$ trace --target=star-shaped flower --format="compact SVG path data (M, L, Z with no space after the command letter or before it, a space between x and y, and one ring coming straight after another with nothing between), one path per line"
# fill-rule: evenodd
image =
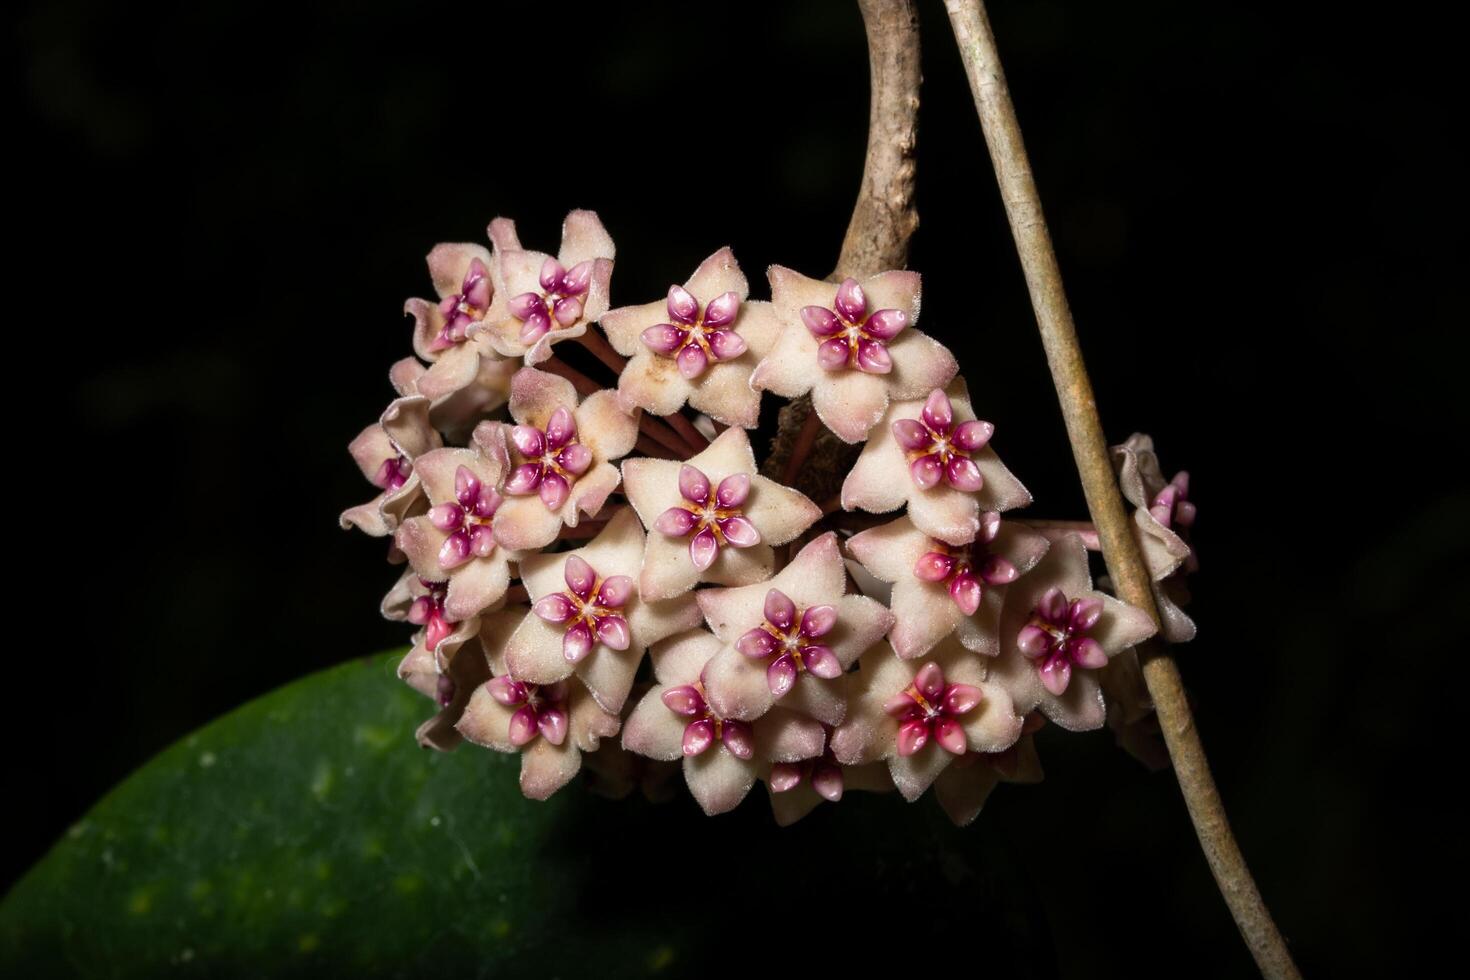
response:
M380 492L373 500L345 510L338 521L343 528L355 527L376 538L392 534L420 495L420 481L414 470L413 461L423 454L440 446L442 441L437 431L429 424L429 400L419 397L398 398L389 405L378 422L365 428L349 445L349 451L363 474Z
M702 630L694 630L671 637L651 648L650 656L658 683L639 701L625 724L622 742L625 749L656 759L670 761L682 758L686 782L692 794L708 816L729 811L742 801L764 768L771 763L794 763L822 755L825 736L820 724L791 710L775 708L753 723L725 717L708 703L701 678L709 661L722 648L719 639Z
M582 753L597 751L601 738L617 735L620 725L618 718L600 708L576 677L543 686L521 681L506 669L503 645L529 610L522 605L487 614L482 620L480 639L493 677L475 689L456 728L469 741L500 752L521 754L520 785L525 796L542 801L569 782L581 768Z
M950 638L936 647L922 663L900 660L885 643L864 654L858 672L845 678L851 692L848 717L832 734L832 753L841 762L853 766L887 759L893 782L907 800L916 800L953 761L969 752L996 753L1010 748L1020 737L1023 725L1005 688L986 679L986 661Z
M1019 712L1028 713L1037 707L1052 721L1071 731L1098 729L1105 721L1105 704L1097 673L1112 657L1155 634L1156 626L1145 612L1093 589L1084 544L1078 535L1068 534L1053 542L1046 555L1033 571L1008 589L1000 624L1001 652L992 669L992 678L1007 688Z
M421 746L449 752L463 740L456 727L475 689L491 677L488 664L479 645L478 634L480 624L477 619L460 624L434 648L427 645L424 630L417 635L414 646L399 664L398 676L416 690L434 699L440 710L418 727L416 737Z
M605 710L615 714L621 711L647 647L672 634L700 626L703 619L692 594L654 603L641 599L636 582L642 560L645 536L635 513L624 507L588 545L571 551L527 557L521 563L521 577L533 602L533 613L520 623L506 646L506 662L512 674L521 680L546 686L576 675Z
M560 340L582 336L589 325L607 312L615 246L595 212L573 209L563 223L560 252L555 256L522 248L513 220L497 217L488 228L494 247L495 304L474 333L485 336L504 356L523 357L527 366L542 362L552 355L552 345Z
M478 336L475 329L491 314L496 294L492 280L492 256L483 246L469 243L445 243L434 246L427 259L431 278L439 300L407 299L403 311L414 319L413 346L417 355L429 364L428 369L413 379L415 392L438 404L447 402L460 391L474 385L482 371L482 359L493 364L502 360L486 337Z
M474 617L504 596L510 580L509 563L519 557L499 543L495 532L503 499L496 490L508 465L501 425L483 422L475 431L471 449L440 448L420 457L415 465L430 505L428 513L405 520L397 531L396 542L414 570L423 580L448 582L443 608L448 621L463 621Z
M709 627L726 646L710 661L703 677L709 703L724 717L749 720L763 716L778 701L829 725L840 724L845 711L844 692L838 680L863 651L877 643L895 624L893 613L872 598L846 594L846 571L834 533L828 531L805 546L785 569L767 581L738 588L706 589L695 593Z
M679 411L686 404L728 425L752 428L758 424L760 395L748 382L757 362L771 349L780 328L771 303L748 300L748 283L728 246L705 259L683 287L671 285L666 301L618 308L602 316L600 323L613 347L629 360L619 379L619 393L625 405L663 416Z
M632 451L637 438L637 418L623 411L613 390L596 391L580 402L571 382L559 376L526 367L513 378L509 409L517 424L508 434L516 462L502 489L506 498L496 528L497 541L511 550L536 550L555 540L563 525L576 527L582 514L596 515L620 481L618 468L610 462Z
M844 482L841 495L843 509L887 513L907 504L909 518L924 534L955 545L971 542L980 529L980 517L983 511L1004 511L1031 503L1031 495L1001 462L988 444L991 426L976 421L963 379L958 379L945 391L930 391L918 400L894 402L887 410Z
M1016 744L999 753L970 752L953 760L936 779L934 785L936 797L948 816L956 826L967 826L977 817L995 786L1000 782L1034 784L1042 781L1043 773L1031 733L1045 723L1039 716L1029 715L1024 720L1022 736Z
M746 431L730 427L687 463L647 458L628 459L622 465L624 492L650 532L640 578L640 592L651 601L683 594L700 581L739 586L768 578L775 562L772 547L795 539L822 515L820 509L801 493L759 475Z
M876 578L894 584L889 605L898 621L888 637L896 653L905 660L920 657L957 629L960 642L968 649L992 657L1000 652L998 629L1005 587L1035 566L1048 549L1048 539L1020 524L1002 521L996 512L982 513L979 531L973 543L951 546L918 530L908 516L856 534L847 541L848 551Z
M519 359L503 358L487 350L480 353L478 373L465 384L430 401L429 422L451 442L464 443L476 425L491 416L508 402L511 378L521 365ZM389 370L390 383L401 397L425 397L419 389L419 383L427 374L427 368L414 357L406 357L394 363Z
M959 368L952 354L942 345L912 327L920 311L920 276L915 272L890 271L859 281L849 278L839 285L813 280L781 266L772 266L768 272L776 315L782 326L776 343L751 374L751 387L791 398L811 393L813 405L823 423L841 439L852 444L863 440L892 400L918 399L949 383Z
M1183 573L1195 571L1197 564L1193 550L1186 537L1195 520L1196 506L1188 500L1189 474L1182 471L1166 482L1150 436L1135 433L1123 444L1111 448L1123 496L1134 505L1136 536L1155 584L1154 595L1162 624L1161 637L1171 643L1189 642L1197 634L1197 626L1182 608L1189 595L1183 584Z

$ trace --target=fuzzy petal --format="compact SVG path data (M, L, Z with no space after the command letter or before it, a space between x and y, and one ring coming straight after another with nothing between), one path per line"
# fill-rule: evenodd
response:
M750 760L740 760L722 747L716 746L698 755L685 758L683 764L686 781L691 793L707 815L712 816L732 810L745 798L756 779L759 764Z

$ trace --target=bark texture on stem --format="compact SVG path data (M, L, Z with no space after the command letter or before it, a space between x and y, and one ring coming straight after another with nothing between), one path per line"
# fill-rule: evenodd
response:
M919 26L913 0L858 0L867 35L870 67L870 111L867 151L860 190L832 278L838 280L850 276L859 278L906 266L909 244L919 221L914 201L920 73Z
M1101 544L1104 558L1120 598L1158 618L1150 580L1121 497L1053 249L983 0L945 0L1001 191L1089 507ZM1234 918L1262 973L1272 978L1300 976L1285 943L1259 893L1231 831L1195 726L1176 664L1158 645L1141 649L1144 677L1153 699L1177 778L1210 867Z

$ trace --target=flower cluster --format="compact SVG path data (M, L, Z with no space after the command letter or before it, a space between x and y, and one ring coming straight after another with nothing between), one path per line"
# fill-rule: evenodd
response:
M390 541L389 560L408 565L383 602L383 614L417 628L399 675L439 706L417 733L422 745L447 750L463 740L520 758L523 793L543 800L585 769L594 789L661 796L678 771L705 813L730 811L761 781L783 825L852 790L894 791L914 801L932 785L943 808L960 825L973 820L995 784L1041 778L1033 734L1049 720L1065 730L1098 729L1109 716L1104 691L1134 692L1116 665L1137 665L1131 648L1156 631L1149 616L1094 588L1088 566L1088 527L1008 518L1032 498L995 453L996 425L979 418L952 353L919 330L920 275L902 270L831 284L773 265L769 301L755 300L731 249L719 249L661 299L610 309L614 245L595 213L571 212L556 255L525 249L509 219L490 224L489 244L439 244L427 258L437 299L408 300L415 353L389 372L398 396L349 449L377 496L343 513L342 524ZM760 424L762 393L801 399L839 441L862 446L836 497L824 506L761 472L748 431ZM1118 447L1120 475L1159 586L1167 636L1181 639L1185 622L1167 582L1190 566L1188 478L1165 482L1144 436ZM557 356L555 344L572 344L618 376L601 383ZM783 472L800 475L802 459L788 459Z

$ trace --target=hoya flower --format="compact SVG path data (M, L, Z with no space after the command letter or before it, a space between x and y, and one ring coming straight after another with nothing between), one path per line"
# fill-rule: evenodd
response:
M419 479L414 471L413 461L423 454L440 446L442 440L429 422L429 402L421 397L398 398L391 403L378 422L365 428L349 445L350 453L364 475L380 492L373 500L344 511L339 520L343 528L356 527L372 536L382 537L392 533L418 498L420 491Z
M614 713L621 711L647 647L675 633L700 626L702 617L692 594L658 602L645 602L639 595L637 581L646 538L635 512L623 507L586 546L571 551L526 557L520 565L522 580L535 605L507 642L506 662L514 677L546 686L576 675L605 710Z
M622 411L613 390L596 391L580 402L571 382L560 376L525 367L514 376L509 407L516 424L508 434L516 463L503 484L504 501L495 534L502 546L514 550L536 550L554 541L564 525L576 527L582 514L595 515L620 483L619 469L610 462L631 451L637 439L637 418Z
M757 426L761 396L748 382L756 364L770 349L780 328L771 303L748 300L748 283L728 246L708 257L683 286L671 286L666 301L615 309L602 316L600 323L613 347L629 360L619 379L619 394L625 405L663 416L677 412L686 404L728 425L750 428Z
M1098 729L1105 721L1105 703L1097 671L1112 657L1152 636L1157 628L1146 612L1094 590L1081 537L1070 533L1053 542L1046 555L1032 572L1008 588L1000 625L1001 655L995 662L991 676L1008 689L1018 711L1026 713L1038 708L1052 721L1071 731Z
M841 439L852 444L863 440L891 401L921 398L934 389L947 385L957 372L957 362L945 346L911 327L920 314L920 276L914 272L890 271L859 281L849 278L839 285L813 280L781 266L772 266L769 271L774 310L782 328L777 341L751 375L751 387L791 398L811 393L813 406L823 423Z
M982 513L975 541L954 546L919 531L908 517L858 533L847 541L848 550L874 577L893 584L890 605L897 622L888 637L896 653L905 660L923 656L945 637L957 632L960 643L968 649L992 657L1000 652L998 631L1005 587L1032 569L1047 551L1048 539L1020 524L1002 521L996 512Z
M970 752L953 760L935 780L934 789L939 803L956 826L967 826L977 817L995 786L1000 782L1034 784L1042 781L1043 774L1032 733L1044 724L1044 719L1029 714L1024 720L1021 738L1012 747L997 753Z
M986 680L987 662L949 638L920 663L900 660L886 644L877 646L864 655L858 672L845 679L852 693L847 719L832 733L832 753L842 763L854 766L886 759L894 784L909 802L918 798L952 762L970 752L998 753L1012 746L1021 735L1022 723L1004 686Z
M1134 505L1136 536L1155 583L1154 594L1162 624L1161 635L1167 642L1178 643L1191 641L1197 633L1196 625L1180 606L1189 600L1180 572L1192 572L1198 564L1186 534L1195 521L1196 506L1188 500L1189 475L1182 471L1166 482L1150 436L1135 433L1123 444L1111 448L1124 498Z
M829 747L820 757L799 762L772 764L765 778L770 794L773 813L779 826L789 826L804 817L824 801L838 803L847 791L891 792L894 788L886 766L880 763L846 767L838 762Z
M528 367L550 358L554 342L583 335L589 324L607 312L615 246L595 212L573 209L563 222L560 250L556 256L522 248L513 220L497 217L488 228L495 250L493 266L496 296L494 307L475 332L487 338L501 354L523 358Z
M449 621L469 620L503 597L510 581L509 562L518 557L499 543L495 532L503 500L496 488L506 471L507 459L501 425L483 422L475 431L471 449L439 448L419 458L416 465L430 506L427 513L404 520L395 539L417 575L426 580L447 582L442 612Z
M794 540L822 515L820 509L803 494L759 475L746 431L731 427L714 439L708 447L685 463L649 458L631 458L622 464L623 490L649 532L640 579L640 592L648 601L682 595L700 581L739 586L767 579L775 565L772 547Z
M426 634L420 631L413 647L398 667L398 676L416 690L433 699L439 706L437 713L420 725L415 734L420 746L441 751L453 750L462 740L456 726L475 689L491 677L489 668L478 642L479 620L471 620L456 626L455 630L434 647L426 644Z
M493 676L475 689L456 727L463 737L474 743L504 753L520 753L521 761L520 785L526 797L543 801L571 780L580 770L583 752L596 752L602 738L617 735L620 725L616 715L603 711L574 676L545 686L525 682L506 669L504 643L529 610L520 605L485 615L479 638Z
M775 708L754 722L728 718L709 704L702 679L708 663L721 649L721 641L704 630L694 630L673 636L649 649L657 683L637 704L624 726L622 744L626 749L654 759L669 761L682 759L686 782L693 796L708 816L729 811L742 801L762 771L771 763L794 763L822 755L826 736L820 723L791 710Z
M751 721L764 715L777 701L831 726L841 723L845 710L844 690L839 680L859 655L879 641L894 626L894 616L886 607L866 596L846 594L846 571L834 532L827 532L806 545L781 572L767 581L741 587L699 590L696 595L709 627L725 646L710 661L703 678L708 701L724 717Z
M464 385L430 400L429 422L451 442L465 443L476 424L499 410L508 401L511 378L520 366L520 360L500 357L492 352L484 352L479 356L479 372ZM428 369L414 357L406 357L393 364L389 371L389 381L401 397L421 396L418 382L426 376Z
M963 379L956 379L947 390L933 390L916 400L894 402L890 405L844 482L841 493L842 507L886 514L907 504L909 518L920 530L934 538L957 545L972 541L980 530L982 512L1004 511L1029 504L1032 496L1008 470L988 444L992 427L976 420Z
M413 345L416 354L430 366L414 379L414 391L436 403L443 403L462 390L474 385L481 374L482 359L493 363L502 360L487 338L475 335L474 330L491 314L495 292L492 279L492 256L483 246L469 243L445 243L434 246L427 259L431 279L439 297L437 301L415 298L407 300L403 311L414 319Z

